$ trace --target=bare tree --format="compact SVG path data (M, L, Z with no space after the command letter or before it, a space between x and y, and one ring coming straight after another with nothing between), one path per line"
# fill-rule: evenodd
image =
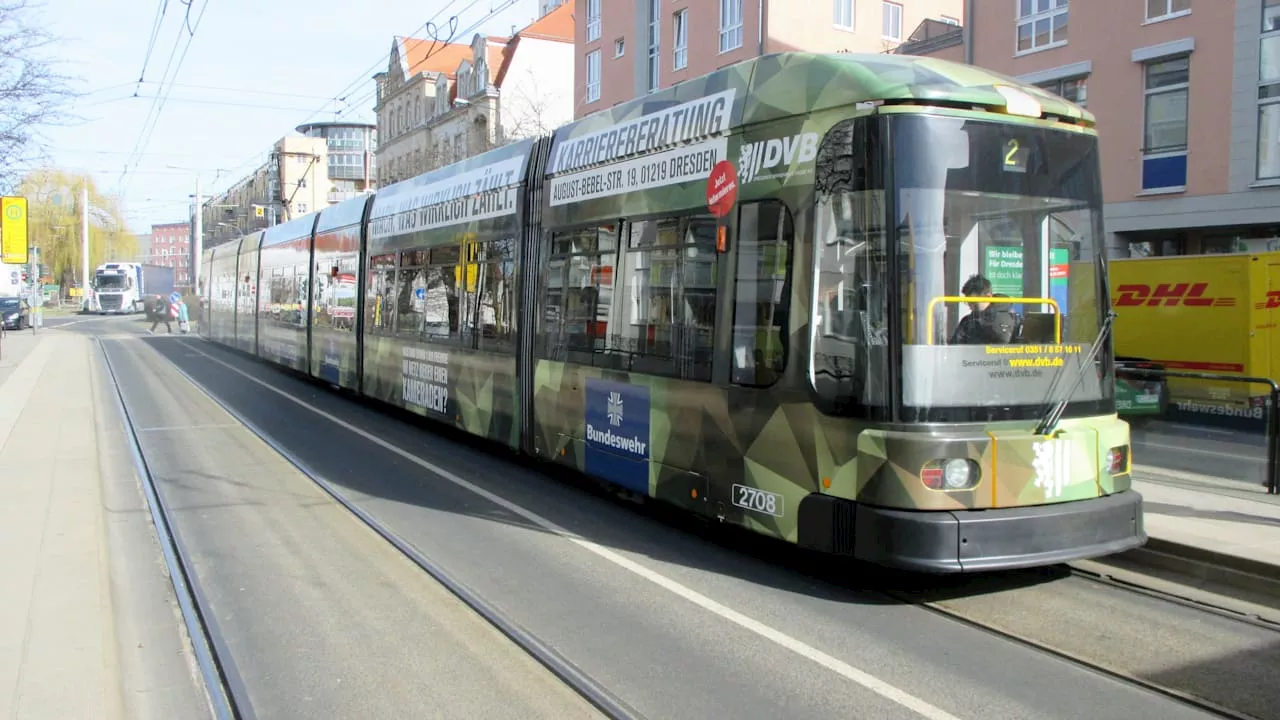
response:
M32 16L37 6L27 0L0 0L0 188L12 188L19 178L21 171L14 168L20 163L44 157L42 145L44 140L39 131L41 127L57 124L67 118L59 117L59 110L76 95L70 88L70 78L56 72L49 52L55 39L50 33L32 24Z
M503 144L513 143L527 138L548 135L555 131L559 124L554 116L555 104L562 99L540 89L537 75L531 67L527 72L527 84L508 81L505 85L501 108L505 133L502 139Z

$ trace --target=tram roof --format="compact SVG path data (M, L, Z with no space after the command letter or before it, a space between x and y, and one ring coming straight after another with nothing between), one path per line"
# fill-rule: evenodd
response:
M935 58L909 55L785 52L755 57L592 114L560 128L555 133L558 142L724 91L735 90L734 126L750 125L863 102L906 103L974 106L1018 116L1015 108L1010 108L1009 87L1031 97L1040 105L1041 114L1069 119L1090 127L1097 121L1091 112L1057 95L1014 78L979 67Z

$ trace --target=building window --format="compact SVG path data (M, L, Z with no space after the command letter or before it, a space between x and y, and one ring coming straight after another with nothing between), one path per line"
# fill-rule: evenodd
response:
M884 38L889 40L900 41L902 36L902 5L892 2L883 2L882 30L882 34Z
M1191 0L1146 0L1146 21L1153 21L1166 19L1183 15L1190 13Z
M1019 0L1016 28L1016 48L1018 52L1027 52L1065 44L1068 39L1068 0Z
M625 53L625 38L617 38L615 41L615 58L623 57Z
M1183 188L1186 181L1187 120L1189 89L1189 55L1150 62L1146 65L1144 134L1142 190Z
M687 67L688 23L688 9L682 9L674 15L674 55L673 70L680 70Z
M720 0L719 51L723 53L742 47L743 42L743 5L742 0Z
M649 93L656 92L660 86L660 0L648 0L648 26L647 87Z
M844 29L852 30L854 27L854 0L834 0L834 15L833 22L835 26Z
M600 87L601 65L600 51L598 50L589 53L586 57L586 102L590 103L600 99Z
M1280 179L1280 0L1266 0L1263 10L1262 31L1263 35L1260 41L1258 100L1259 104L1258 113L1257 178L1261 180Z
M1078 78L1062 79L1040 84L1037 86L1058 95L1069 101L1082 106L1087 106L1087 81L1085 77L1076 77Z
M601 4L602 0L588 0L587 5L586 41L589 42L599 39L601 32Z

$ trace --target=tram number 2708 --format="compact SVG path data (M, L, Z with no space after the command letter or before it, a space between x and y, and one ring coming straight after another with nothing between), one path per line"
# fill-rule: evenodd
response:
M782 495L734 483L732 487L732 503L736 506L749 510L766 514L777 517L782 517L784 510L784 499Z

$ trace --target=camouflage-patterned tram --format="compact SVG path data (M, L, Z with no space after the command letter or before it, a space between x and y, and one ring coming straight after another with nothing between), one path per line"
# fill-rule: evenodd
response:
M1090 113L1042 90L968 66L923 57L787 54L760 57L581 119L544 138L519 141L207 251L205 337L606 481L619 488L809 547L918 571L958 572L1045 564L1121 551L1144 543L1140 496L1131 489L1128 426L1116 417L1096 130ZM1006 318L1004 337L956 336L970 303L963 289L987 291L980 317Z

